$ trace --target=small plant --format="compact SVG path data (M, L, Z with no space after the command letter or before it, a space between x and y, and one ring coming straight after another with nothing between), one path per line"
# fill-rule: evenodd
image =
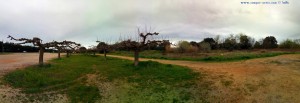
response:
M233 81L229 80L223 80L222 78L221 83L226 87L230 87L228 86L232 85Z

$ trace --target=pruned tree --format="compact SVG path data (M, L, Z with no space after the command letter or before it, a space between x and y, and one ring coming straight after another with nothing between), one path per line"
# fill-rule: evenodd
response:
M48 43L52 45L52 47L56 48L58 53L58 58L61 58L61 52L65 52L67 53L67 57L69 57L71 52L74 51L76 51L74 50L80 46L81 45L75 42L69 41L64 40L66 41L59 42L55 41L51 42Z
M62 49L65 50L67 54L66 56L69 57L71 54L73 52L81 46L80 44L72 41L66 41L66 40L62 42L63 45L61 46L65 48Z
M62 51L63 47L63 43L61 42L53 41L48 43L52 45L51 47L53 47L57 49L58 54L58 58L61 58L61 55L60 55Z
M142 33L144 32L140 32L139 28L138 30L138 40L134 41L130 39L120 42L118 46L117 44L117 47L122 48L126 48L130 50L133 50L134 52L134 65L137 66L138 66L139 60L139 55L140 51L141 51L150 44L161 42L161 41L148 40L150 39L148 37L160 34L156 32L153 33L149 32Z
M80 47L78 50L79 53L86 53L87 49L86 47Z
M51 43L45 43L43 44L41 39L37 37L33 37L33 39L21 38L17 39L9 35L8 36L7 38L10 38L11 40L20 41L23 43L17 43L20 44L32 43L35 47L36 45L39 49L39 64L42 65L43 65L43 60L45 48L53 47L53 44Z
M46 43L42 43L42 40L41 39L37 37L33 37L33 39L21 38L17 39L9 35L7 38L10 38L11 40L20 41L22 42L17 44L21 44L32 43L35 47L36 45L39 49L39 64L42 65L44 64L43 60L45 49L46 48L54 47L54 48L58 49L58 58L60 58L60 54L62 50L65 50L67 52L67 56L68 58L70 54L70 51L74 51L79 45L80 47L80 44L70 41L66 41L66 40L62 42L59 42L55 41Z
M107 53L111 48L112 50L112 46L111 46L104 42L100 42L100 40L97 46L97 48L99 51L103 51L103 52L105 59L106 61L107 59Z
M94 56L96 56L96 52L99 50L97 50L97 46L92 45L88 47L90 48L87 49L87 53L90 55L91 54Z

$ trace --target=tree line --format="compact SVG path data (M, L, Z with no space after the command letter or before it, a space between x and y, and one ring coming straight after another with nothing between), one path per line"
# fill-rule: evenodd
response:
M260 49L273 49L277 48L286 49L300 49L300 39L291 40L289 39L283 41L279 43L278 43L277 39L273 36L268 36L264 38L257 41L255 41L255 39L247 35L243 34L234 35L232 34L225 38L221 39L220 36L216 36L215 38L205 38L201 41L199 42L193 41L187 42L189 41L179 41L177 44L177 46L176 51L179 52L183 53L184 52L191 52L204 51L208 52L212 50L226 50L230 51L237 50L241 50Z
M39 51L38 47L31 46L27 45L21 45L16 43L10 42L5 42L5 43L1 41L0 42L0 47L1 51L0 52L37 52ZM55 50L53 49L47 49L44 51L49 52L55 52Z
M43 65L44 63L43 59L44 57L44 53L47 49L48 48L53 48L57 49L58 54L58 58L61 58L60 54L63 50L64 51L67 53L67 57L69 57L71 52L76 51L74 50L80 46L81 45L75 42L69 41L64 40L66 41L57 42L57 41L48 42L44 43L42 42L43 40L37 37L33 37L32 39L26 38L14 38L14 37L10 35L9 34L7 38L9 38L11 40L18 41L22 43L15 43L18 45L22 44L26 44L30 43L34 46L38 48L39 52L39 65Z

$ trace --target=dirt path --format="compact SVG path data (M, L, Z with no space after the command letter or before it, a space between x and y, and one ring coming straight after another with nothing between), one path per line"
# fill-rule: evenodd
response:
M0 76L2 76L8 72L14 70L18 68L23 68L27 66L37 64L38 62L38 53L14 53L10 54L0 55ZM55 53L45 53L44 56L44 61L50 60L51 59L57 57L57 54Z
M280 102L300 103L300 54L294 54L290 55L283 55L274 57L254 59L242 61L234 62L209 63L205 62L181 61L168 60L150 59L146 59L142 58L139 60L144 61L151 60L166 64L172 64L184 66L191 68L196 71L208 73L211 76L207 79L211 79L214 83L215 81L216 91L210 95L212 95L211 101L215 102L219 101L224 102L273 102ZM112 55L108 55L110 56L124 59L133 60L133 57L118 56Z

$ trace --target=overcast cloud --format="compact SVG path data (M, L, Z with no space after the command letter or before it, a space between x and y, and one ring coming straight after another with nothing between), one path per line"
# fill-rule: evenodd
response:
M300 38L300 13L299 0L286 0L290 3L287 5L244 5L240 4L241 0L154 0L0 0L0 38L6 40L7 35L12 35L16 37L27 37L25 38L39 37L46 41L59 40L71 40L79 42L86 46L95 44L97 37L102 41L111 42L118 40L122 36L136 35L136 27L144 28L146 25L161 34L163 38L169 39L173 41L182 40L191 40L200 41L206 37L213 37L216 35L226 36L230 34L244 33L258 39L271 35L275 36L279 41L288 38ZM267 1L275 1L273 0L264 0Z

